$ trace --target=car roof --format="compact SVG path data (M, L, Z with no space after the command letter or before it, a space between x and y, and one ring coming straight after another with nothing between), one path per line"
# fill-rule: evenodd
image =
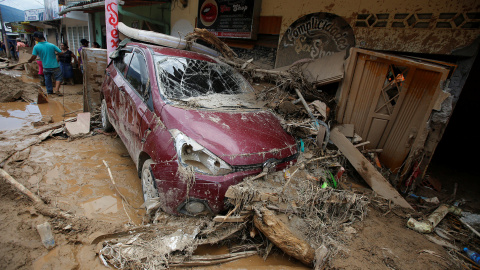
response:
M204 54L203 54L185 50L183 50L172 48L162 46L143 43L137 42L130 42L126 44L128 45L126 46L135 46L152 49L154 53L168 56L181 57L198 60L201 60L211 62L219 62L212 57Z

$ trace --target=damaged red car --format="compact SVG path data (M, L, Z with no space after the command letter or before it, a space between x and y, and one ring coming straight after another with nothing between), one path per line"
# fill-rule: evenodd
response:
M266 167L270 170L280 170L297 160L297 145L295 139L283 130L277 117L256 100L252 86L234 69L210 56L182 50L131 42L120 48L111 55L112 60L107 68L101 94L101 114L103 130L110 131L115 129L136 165L141 182L145 201L156 200L166 213L191 215L216 214L225 209L225 193L229 186L239 183L246 177L258 174Z

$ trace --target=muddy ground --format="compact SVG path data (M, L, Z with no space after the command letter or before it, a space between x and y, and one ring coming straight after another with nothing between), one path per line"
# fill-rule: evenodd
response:
M30 201L0 178L0 269L107 269L97 256L100 246L92 241L98 236L141 225L145 222L141 189L135 166L122 142L118 137L98 132L94 129L88 136L73 139L58 135L42 141L36 141L35 136L22 136L34 130L32 122L38 122L46 116L50 116L55 123L76 114L63 114L82 110L82 85L66 85L61 88L65 96L49 96L49 103L37 105L40 113L30 104L23 101L0 103L0 160L7 158L1 165L10 175L51 205L69 212L78 217L73 224L60 219L46 217L37 212ZM408 213L398 209L388 210L371 204L366 219L355 223L345 231L341 248L327 268L332 269L455 269L459 267L457 262L443 247L429 241L422 235L407 228ZM276 249L265 261L261 256L254 256L218 266L212 266L207 269L309 269L297 261ZM52 223L56 246L53 250L47 250L43 245L35 226L46 221ZM196 254L219 254L228 252L226 247L205 245L198 248ZM38 79L29 77L22 71L8 71L8 75L15 75L24 82L38 83ZM123 202L111 181L104 161L109 165L118 190L128 199L128 205ZM2 86L0 96L10 88Z

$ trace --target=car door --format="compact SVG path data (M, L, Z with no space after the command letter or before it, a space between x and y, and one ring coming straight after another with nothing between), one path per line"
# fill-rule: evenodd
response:
M126 72L126 82L123 94L122 104L124 113L121 121L124 128L126 140L124 142L129 150L131 157L137 165L139 154L142 149L146 137L149 133L151 121L154 117L150 78L152 72L149 71L145 52L137 47L133 52L132 58Z
M122 103L124 99L124 90L126 81L125 76L126 70L130 62L133 55L133 48L126 48L121 50L118 57L114 59L111 67L107 68L106 79L104 93L104 98L106 102L111 122L119 134L119 135L123 137L122 131L120 128L120 119L124 112L122 111L123 107Z

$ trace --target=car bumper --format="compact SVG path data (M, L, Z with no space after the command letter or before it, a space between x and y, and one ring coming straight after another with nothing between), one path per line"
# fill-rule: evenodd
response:
M161 206L164 211L171 214L179 214L196 215L186 211L185 206L191 201L201 202L206 206L206 210L201 214L217 214L225 209L225 193L230 186L237 184L247 177L257 175L263 171L260 169L236 172L221 176L204 175L196 173L194 177L185 175L178 168L178 163L173 164L158 164L152 165L152 171L159 191ZM275 170L281 170L296 162L296 159L287 162L279 164L275 167Z

